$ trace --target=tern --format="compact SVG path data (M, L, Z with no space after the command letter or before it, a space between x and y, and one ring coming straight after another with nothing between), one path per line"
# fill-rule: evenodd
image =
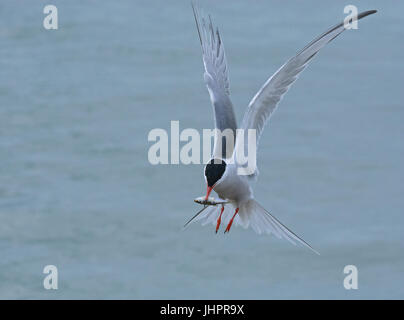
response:
M346 29L346 23L342 22L329 29L312 41L280 67L264 84L249 103L240 127L238 128L229 92L229 83L227 62L223 42L218 29L213 26L211 16L206 17L200 14L198 9L192 4L196 26L201 46L204 69L204 78L213 108L215 127L222 132L230 129L234 134L234 140L232 144L215 134L215 142L212 159L207 163L204 169L204 176L207 184L206 203L197 198L196 202L205 205L199 212L186 223L185 227L191 222L201 220L204 225L210 223L216 224L216 232L219 230L222 220L226 220L227 226L224 233L229 232L233 222L246 228L250 226L258 234L265 233L289 240L293 244L299 243L318 254L310 245L284 225L255 200L251 184L257 179L258 169L247 175L240 175L237 169L241 166L235 161L238 150L246 149L247 139L239 139L236 132L240 128L245 132L251 129L255 130L257 145L265 126L284 95L320 49L339 35ZM356 16L356 20L361 19L378 11L371 10L360 13ZM208 197L213 189L223 201L215 202ZM225 207L230 206L232 212L224 213Z

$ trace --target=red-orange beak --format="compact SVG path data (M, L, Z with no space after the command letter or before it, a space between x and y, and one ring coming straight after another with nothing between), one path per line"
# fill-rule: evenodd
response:
M210 194L213 189L213 187L207 186L207 193L205 198L205 202L207 200Z

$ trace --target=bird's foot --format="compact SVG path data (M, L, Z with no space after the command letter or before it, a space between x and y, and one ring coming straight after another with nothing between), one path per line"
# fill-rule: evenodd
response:
M216 229L216 233L218 232L221 222L221 217L224 210L224 206L222 205L221 211L219 217L217 221Z
M224 233L225 233L229 232L232 225L233 221L239 210L239 208L236 208L235 212L233 216L229 222L226 228Z

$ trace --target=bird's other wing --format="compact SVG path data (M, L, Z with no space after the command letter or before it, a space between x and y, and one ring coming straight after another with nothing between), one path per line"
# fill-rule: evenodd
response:
M284 95L295 81L311 60L319 51L322 48L345 30L344 22L341 22L319 36L312 41L282 66L270 77L256 94L250 102L243 119L241 127L245 131L244 142L245 146L239 146L247 155L247 129L256 129L256 143L258 143L264 127L266 123ZM357 17L357 20L377 12L376 10L372 10L360 13Z
M237 125L232 103L229 96L229 84L227 63L223 43L218 29L214 30L210 15L207 19L199 14L197 8L192 4L196 25L202 49L203 64L205 69L204 76L204 80L208 90L213 108L214 114L215 127L223 133L227 133L232 135L234 140L226 144L226 137L217 135L215 139L214 156L220 158L230 158L233 152L235 141Z

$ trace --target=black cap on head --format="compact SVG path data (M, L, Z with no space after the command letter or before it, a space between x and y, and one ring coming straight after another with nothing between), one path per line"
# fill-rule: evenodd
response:
M207 164L205 168L205 174L208 186L212 187L216 184L218 180L220 180L224 173L226 168L226 162L220 159L211 159Z

